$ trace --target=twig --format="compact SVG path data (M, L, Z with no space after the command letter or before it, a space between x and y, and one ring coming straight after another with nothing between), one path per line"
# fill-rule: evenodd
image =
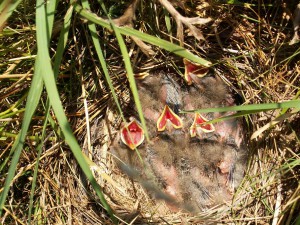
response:
M203 24L207 23L211 21L211 18L205 18L193 17L191 18L182 16L173 6L168 0L159 0L159 1L174 18L176 22L177 26L177 37L180 41L181 45L182 44L184 40L183 33L183 24L187 26L189 29L191 34L198 40L204 40L204 38L201 31L193 25L199 24Z
M133 20L135 20L135 13L137 5L139 1L140 0L133 0L133 1L128 7L125 11L123 15L118 18L114 19L113 21L117 26L122 27L122 26L133 27ZM140 47L141 51L149 57L150 56L154 55L155 53L150 46L144 43L143 41L136 37L131 37L132 40Z
M281 206L282 196L281 191L282 193L282 186L281 179L280 175L278 176L279 182L279 183L277 187L277 196L275 205L274 214L273 218L272 225L277 225L277 224L281 210Z

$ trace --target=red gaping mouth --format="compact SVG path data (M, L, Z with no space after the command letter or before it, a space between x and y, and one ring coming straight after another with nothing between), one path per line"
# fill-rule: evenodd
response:
M192 84L193 76L202 77L203 77L208 73L209 69L209 68L199 64L193 63L190 61L184 58L183 60L185 67L185 71L184 78L188 84L189 85L191 85Z
M139 123L135 120L132 120L131 122L124 126L121 130L121 138L122 142L126 145L132 150L133 150L141 144L143 143L144 139L144 132L142 128Z
M191 137L195 137L199 132L197 130L199 129L204 132L207 133L215 131L213 124L202 124L204 123L208 121L208 120L199 113L195 113L195 115L193 123L190 128L190 133Z
M165 105L164 109L161 115L157 121L157 127L158 131L164 131L167 125L170 124L176 129L181 128L182 128L183 124L182 119L171 110L168 105Z

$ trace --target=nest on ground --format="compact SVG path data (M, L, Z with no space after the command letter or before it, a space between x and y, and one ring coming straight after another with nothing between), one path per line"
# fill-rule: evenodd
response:
M298 216L300 204L299 199L299 152L300 115L289 111L279 110L263 111L245 117L250 155L246 174L231 203L209 209L198 215L170 212L163 201L155 202L145 191L140 182L134 182L117 168L109 152L110 143L119 129L121 121L93 49L92 42L87 26L79 16L75 16L72 22L72 30L61 68L65 76L59 76L59 89L65 91L61 98L80 144L91 162L90 166L110 205L122 221L133 224L143 223L186 224L292 224ZM137 4L136 20L126 20L132 26L144 32L178 43L184 38L184 47L199 56L213 62L216 71L243 99L245 104L279 102L299 98L300 78L299 49L288 45L294 33L292 22L288 17L296 4L279 1L271 1L271 5L222 4L217 1L170 1L185 18L175 20L163 11L162 4L167 9L171 7L165 1L161 0L147 4ZM37 217L31 222L55 224L113 224L107 214L68 148L58 137L59 130L51 127L45 142L41 156L34 202ZM8 204L3 219L8 218L12 221L27 221L28 202L33 168L37 161L34 130L31 135L22 154L17 172L14 178L15 183L10 191ZM182 72L179 58L159 48L146 46L138 40L127 38L126 42L136 73L160 69ZM114 87L123 107L130 102L130 91L116 39L110 32L99 29L99 36L103 37L103 46ZM3 85L1 91L1 109L6 110L13 103L15 93L22 93L29 87L29 79L25 76L17 81L11 80ZM9 52L8 58L21 57L15 53L28 48L27 37L34 39L35 33L24 33L18 44L15 52ZM208 26L186 26L186 17L213 18ZM5 128L11 127L12 133L18 133L20 128L19 118L8 123L2 122ZM3 154L10 156L9 148L12 144L11 136L0 144ZM20 73L25 74L33 68L33 63L26 63ZM36 116L33 122L41 130L40 117ZM10 66L4 65L7 71L20 63L18 61ZM44 116L44 108L40 107L36 111ZM14 43L12 38L6 41L7 47ZM111 1L110 9L113 13L115 1ZM9 100L5 100L9 95L13 96ZM250 139L255 130L255 138ZM167 21L164 25L158 21ZM0 177L0 181L4 183L4 178ZM201 41L202 34L206 41ZM181 28L177 30L178 22Z
M293 114L284 122L279 123L270 130L259 129L279 116L279 111L263 112L246 117L250 155L247 172L243 181L237 191L232 202L218 207L214 207L196 216L185 213L171 213L163 201L159 202L153 200L142 187L144 182L135 182L119 170L114 163L109 152L109 146L120 125L120 119L114 121L119 116L112 105L105 112L106 116L99 120L94 120L91 124L91 135L90 140L98 140L96 145L91 143L92 148L90 152L86 146L86 151L97 165L94 170L111 206L117 213L121 221L126 220L127 223L176 223L205 224L232 223L245 224L251 221L255 220L257 224L281 223L285 221L291 221L295 214L291 207L292 201L298 192L297 183L299 176L298 167L289 163L296 158L299 151L299 143L296 142L298 129L299 115ZM217 59L216 71L241 95L245 103L280 102L285 100L292 99L299 90L298 62L295 57L290 63L281 63L288 51L293 52L292 48L287 47L281 50L276 56L272 54L272 50L266 51L269 47L274 48L280 43L288 41L285 31L276 29L267 20L261 30L257 30L254 23L245 19L239 20L237 14L229 13L242 8L226 6L214 6L212 14L224 15L216 20L210 30L204 29L206 40L200 48L197 44L192 44L194 37L189 37L185 39L192 49L204 50L203 57L208 54L210 59ZM170 57L166 60L165 53L161 52L160 56L156 57L155 61L146 59L144 56L135 58L135 69L140 72L161 68L178 70L178 59ZM122 68L114 67L116 88L120 88L119 97L124 99L124 104L128 103L129 89L124 88L123 83L126 78L125 74L121 72ZM254 139L250 141L250 134L256 130L260 131L259 135ZM103 128L101 143L95 134L100 134L99 127ZM267 13L274 16L275 11L268 11ZM286 210L290 212L284 215L280 213ZM202 14L207 15L208 11L203 10ZM260 32L260 40L255 39ZM269 44L272 39L276 44ZM252 12L246 10L250 17ZM251 54L250 58L245 56ZM136 52L133 47L132 52ZM281 210L277 210L279 205Z

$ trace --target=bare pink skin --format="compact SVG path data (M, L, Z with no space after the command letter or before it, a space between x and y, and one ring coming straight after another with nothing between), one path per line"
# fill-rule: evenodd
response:
M158 186L162 187L165 194L174 198L176 202L184 207L180 208L177 203L176 205L168 203L172 211L182 210L182 209L194 212L202 211L208 207L226 202L231 200L233 192L243 176L245 161L246 150L242 148L243 144L243 136L241 123L236 119L228 120L220 122L214 124L215 131L210 133L204 133L199 129L196 137L190 137L189 131L194 119L194 113L182 114L177 113L181 118L183 122L183 127L178 130L169 125L164 132L157 132L156 127L156 123L166 103L173 111L188 110L193 110L199 108L230 106L235 104L233 96L228 91L220 78L210 76L202 78L197 77L193 77L194 83L190 86L180 87L184 85L175 81L172 76L161 73L158 75L146 78L139 85L139 93L144 115L152 127L150 134L152 138L150 144L145 143L140 152L143 158L152 170L157 182ZM129 165L140 170L141 167L134 152L127 153L117 141L112 145L119 149L116 154L125 161ZM202 114L205 118L212 119L231 114L231 112L222 114L218 113Z
M152 110L148 108L146 110L145 108L144 114L145 118L146 118L154 122L156 122L160 116L159 112Z
M242 132L240 123L238 123L236 119L230 119L232 120L227 120L215 123L214 125L216 130L215 132L219 135L219 141L222 143L226 143L230 138L234 139L235 142L238 148L239 148L243 140L242 136ZM185 106L185 110L195 110L196 108L193 103L192 100L189 95L185 95L184 98ZM234 99L229 94L226 100L226 106L233 106L234 104ZM228 116L234 114L231 112L221 114L219 113L214 113L214 117L210 119L215 119L219 117ZM193 120L194 116L194 114L192 113L188 113L187 116L190 120ZM202 114L206 117L207 117L206 114Z
M171 196L175 199L177 199L181 201L182 199L179 192L179 184L177 179L174 179L174 177L178 177L177 171L175 167L173 166L168 167L164 165L164 163L158 159L159 160L155 160L155 172L161 175L161 179L163 179L167 185L165 188L165 192Z
M232 161L230 160L226 161L222 160L219 165L218 167L220 168L220 172L223 174L228 174L230 170L230 166L232 163Z
M231 141L228 139L232 138L238 148L241 146L242 141L243 141L241 128L240 123L239 123L235 120L229 120L225 121L222 121L215 124L216 131L220 136L220 142L223 143L227 143Z

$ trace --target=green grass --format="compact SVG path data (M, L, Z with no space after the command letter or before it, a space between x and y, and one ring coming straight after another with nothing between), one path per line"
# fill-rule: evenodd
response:
M238 221L250 221L251 217L266 223L274 222L277 211L274 207L280 190L285 198L280 202L282 211L276 224L300 224L300 220L297 214L299 207L299 185L295 182L299 180L299 131L296 125L299 121L300 102L299 97L299 49L288 47L288 38L292 29L290 24L284 26L279 16L270 21L259 11L255 11L257 6L262 11L276 15L283 9L275 3L255 5L250 1L242 5L240 1L230 1L214 2L206 13L212 12L212 16L224 15L223 24L213 24L220 30L226 30L229 25L236 36L224 37L209 26L203 29L208 39L206 43L199 43L189 36L183 47L174 43L179 42L171 35L176 33L176 25L172 17L157 3L139 4L140 10L152 10L154 15L137 13L137 27L118 27L111 23L117 8L125 5L119 2L103 3L90 3L86 0L73 1L69 4L57 1L17 1L4 0L0 5L0 38L2 42L0 52L0 83L4 85L0 93L0 188L0 214L6 223L68 223L70 218L64 207L65 197L71 188L72 184L82 185L85 181L78 179L75 168L78 164L94 190L85 190L91 197L85 206L74 206L75 209L86 213L86 218L95 218L95 214L90 212L89 203L104 209L95 220L118 223L114 213L91 169L95 164L83 149L83 131L86 124L94 122L98 117L107 119L106 110L115 106L124 123L128 117L123 110L122 93L128 85L139 114L142 126L146 128L133 72L165 68L174 71L182 71L182 57L206 66L215 66L241 93L247 103L239 106L203 109L195 109L199 112L219 112L236 111L236 114L208 122L212 123L235 117L246 117L253 130L249 129L253 140L248 144L254 154L249 162L249 172L239 190L239 202L244 207L235 206L221 218L230 220L230 213ZM147 58L127 40L128 36L132 36L150 44L157 54L153 58ZM62 160L56 152L50 154L46 150L57 144L61 145L61 154L73 153ZM231 54L220 50L219 44L228 48L241 49L249 54ZM61 186L58 192L56 188L59 184L57 174L69 177L68 187ZM89 118L75 114L89 109L92 113ZM77 86L84 86L85 95L78 97ZM157 28L153 19L153 15L164 24ZM24 187L20 198L17 194L18 187ZM43 192L43 184L49 184L49 189ZM187 10L185 14L191 17L196 15ZM75 222L77 214L75 210L71 217ZM232 9L236 9L236 14L228 14ZM79 54L86 49L90 50L84 55ZM80 58L81 73L77 67ZM193 3L189 3L189 7L197 8ZM263 23L258 30L253 27ZM270 190L271 195L266 194L266 189ZM49 214L45 210L46 206L50 209ZM263 139L258 137L264 131ZM87 103L83 106L83 97ZM112 9L108 14L106 8ZM218 40L213 38L219 34ZM151 66L143 65L150 62ZM109 19L102 19L103 15Z

